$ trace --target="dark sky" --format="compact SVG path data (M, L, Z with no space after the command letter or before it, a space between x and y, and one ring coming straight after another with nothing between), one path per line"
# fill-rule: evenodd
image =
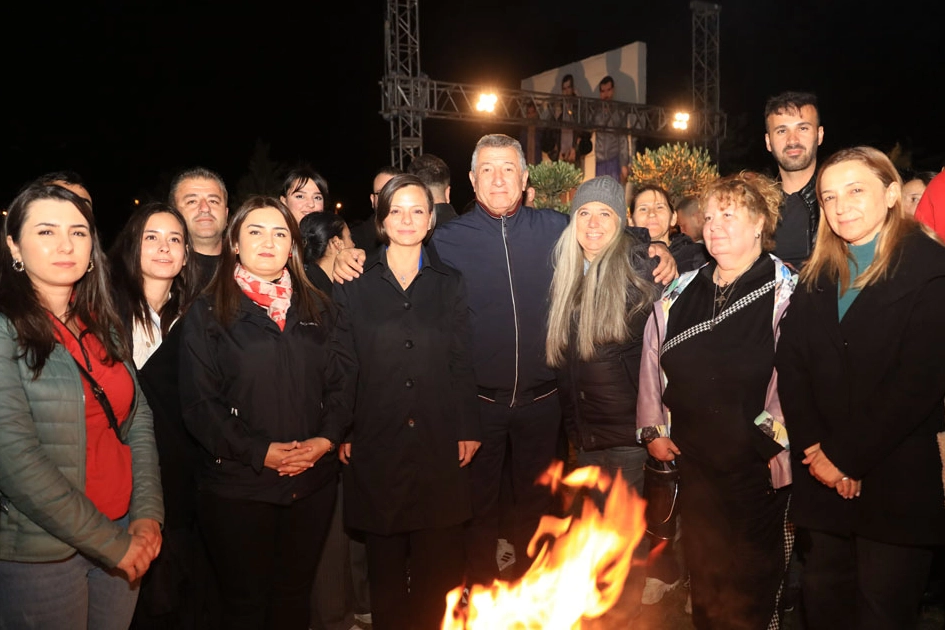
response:
M24 3L7 8L0 45L3 87L0 135L5 159L0 181L0 203L6 205L22 184L45 171L70 167L88 180L105 232L113 232L135 197L162 196L174 171L198 164L218 170L234 191L259 141L268 145L271 159L284 163L309 162L327 176L334 197L349 207L366 208L372 172L389 160L389 126L380 116L379 80L384 72L383 27L385 0L310 1L303 3L166 3L136 2ZM936 0L890 3L842 0L729 0L721 2L721 96L730 124L722 166L772 168L763 144L762 108L766 97L786 89L809 89L819 94L826 137L822 153L862 142L887 150L898 141L912 148L916 165L936 169L945 161L942 89L944 2ZM687 0L628 0L618 3L534 0L516 2L420 0L421 70L436 79L517 87L521 78L635 41L647 42L649 103L668 106L690 100L691 18ZM475 139L488 129L477 125L432 121L425 126L425 149L447 159L453 171L455 206L469 199L468 162Z

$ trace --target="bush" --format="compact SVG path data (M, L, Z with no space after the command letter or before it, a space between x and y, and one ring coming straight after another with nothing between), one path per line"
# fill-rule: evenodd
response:
M534 204L536 208L551 208L566 214L569 212L571 194L583 181L583 172L572 164L564 161L549 162L534 165L529 167L529 173L530 185L535 188L536 195Z
M711 159L707 150L701 147L691 148L685 143L665 144L654 151L648 149L635 155L631 167L629 179L635 188L650 185L659 185L669 193L671 202L676 206L685 197L698 195L706 185L719 177L717 166L711 163Z

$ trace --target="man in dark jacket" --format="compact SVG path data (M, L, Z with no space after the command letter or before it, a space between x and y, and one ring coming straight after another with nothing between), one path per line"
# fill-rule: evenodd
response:
M431 191L434 202L434 209L436 216L436 226L440 226L457 217L457 213L450 203L451 175L448 165L441 158L429 153L425 153L413 159L407 169L408 173L413 174L420 178Z
M796 269L800 269L810 256L816 239L820 214L815 192L816 159L817 149L823 140L823 129L820 122L816 96L810 93L786 92L768 99L765 110L766 133L765 138L766 147L778 163L780 183L785 196L781 209L781 216L775 235L776 245L775 254Z

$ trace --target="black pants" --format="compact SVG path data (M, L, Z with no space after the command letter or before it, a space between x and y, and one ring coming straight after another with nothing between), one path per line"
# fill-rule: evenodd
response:
M690 574L693 625L700 630L764 630L777 612L777 597L785 574L784 521L788 498L787 491L775 491L770 488L770 475L766 462L758 461L735 471L718 471L684 455L676 457L680 473L680 515L684 530L682 543Z
M555 459L561 413L557 393L520 408L480 400L480 414L483 436L482 445L470 465L473 511L474 515L466 530L467 576L470 583L489 584L499 575L496 554L500 518L499 497L502 472L508 446L510 472L513 496L512 542L516 552L515 573L520 576L531 563L525 552L542 516L550 512L553 498L547 487L536 485L536 481Z
M839 628L850 630L902 630L916 627L920 602L929 573L934 550L930 547L915 547L889 544L858 537L841 536L806 529L805 535L799 538L799 551L803 564L802 583L802 609L808 630Z
M288 506L277 505L255 501L230 499L203 492L198 499L198 517L212 567L220 587L222 610L221 627L229 629L248 629L308 630L311 592L318 560L328 531L337 489L336 484L328 483L324 488Z
M436 630L440 628L445 611L445 599L448 592L463 583L464 562L463 525L457 525L452 527L427 529L385 536L365 533L373 626L374 630Z

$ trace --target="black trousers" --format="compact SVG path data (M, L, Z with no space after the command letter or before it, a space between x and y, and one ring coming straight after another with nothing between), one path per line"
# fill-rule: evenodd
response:
M928 577L934 552L934 548L893 545L855 536L843 536L805 529L798 539L803 571L801 581L803 614L808 630L839 628L850 630L904 630L916 627L920 602Z
M463 583L464 564L463 525L457 525L452 527L427 529L384 536L370 533L365 533L373 630L439 630L445 611L445 599L448 592Z
M198 499L198 517L210 560L220 588L221 600L221 627L229 629L250 629L307 630L309 626L310 598L317 565L327 534L337 490L336 484L328 483L324 488L287 506L245 500L229 499L210 493L201 493Z
M680 474L680 517L684 528L682 543L690 575L693 626L700 630L764 630L777 612L778 595L785 573L784 524L788 498L787 491L775 491L770 488L770 474L766 462L758 461L736 471L718 471L684 454L676 458Z
M552 496L547 487L535 483L555 458L561 415L557 393L522 407L512 407L480 400L480 416L483 435L482 445L470 464L473 516L466 533L467 577L470 583L489 585L499 574L496 558L497 541L499 537L500 508L499 497L503 465L508 465L512 487L512 543L515 547L516 559L514 570L517 575L522 575L531 563L525 552L542 516L550 512L553 505ZM509 462L505 461L508 446Z

